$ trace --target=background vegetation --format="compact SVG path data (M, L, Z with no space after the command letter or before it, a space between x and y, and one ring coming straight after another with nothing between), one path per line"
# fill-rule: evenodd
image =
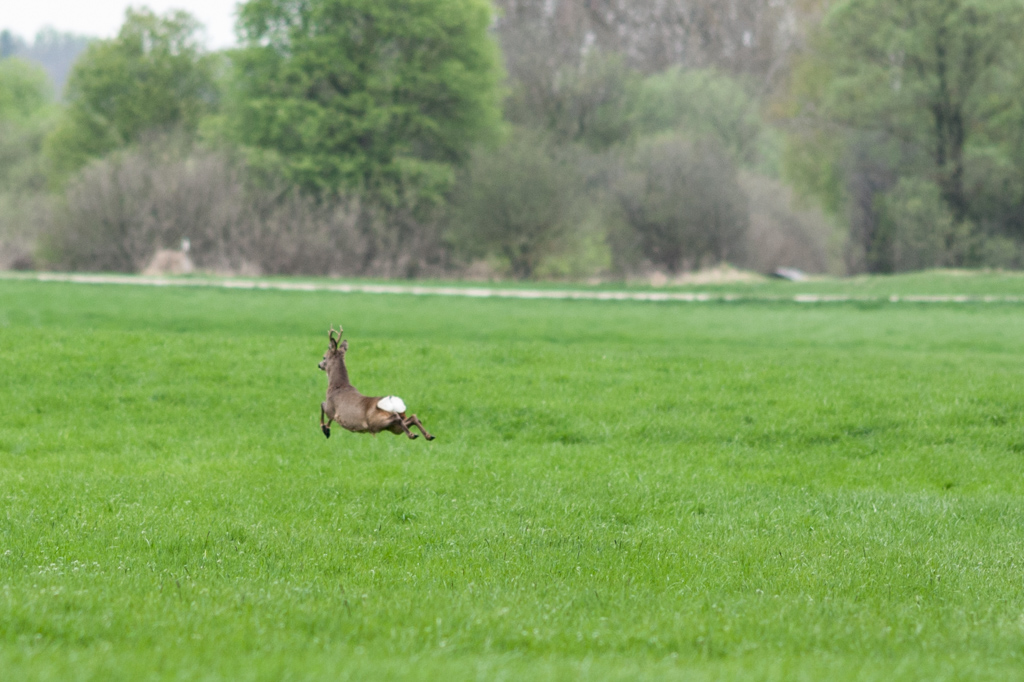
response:
M396 0L249 0L239 13L240 48L211 54L198 41L198 23L186 13L131 10L118 37L102 42L45 32L32 43L4 31L0 36L0 267L140 270L158 249L192 245L189 255L201 268L229 271L401 276L618 277L661 271L670 275L723 262L764 272L785 266L830 273L895 272L932 267L1019 267L1024 257L1024 2L959 0L756 0L745 2L518 0L447 0L428 4ZM210 186L196 206L174 187ZM44 61L57 88L28 64ZM154 192L162 195L158 220L148 204ZM214 166L223 181L206 182Z

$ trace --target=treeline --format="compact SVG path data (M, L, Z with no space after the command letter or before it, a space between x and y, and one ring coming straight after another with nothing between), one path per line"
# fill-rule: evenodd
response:
M201 28L189 14L130 10L116 39L92 42L74 65L60 105L49 96L46 75L17 56L0 60L0 267L140 271L158 250L187 245L196 266L214 271L277 274L582 278L683 272L724 262L768 273L782 265L822 273L887 272L937 266L1020 266L1024 252L1024 87L1023 0L976 3L960 0L747 1L743 2L501 0L498 14L484 0L380 0L249 0L239 11L240 49L209 54L197 39Z

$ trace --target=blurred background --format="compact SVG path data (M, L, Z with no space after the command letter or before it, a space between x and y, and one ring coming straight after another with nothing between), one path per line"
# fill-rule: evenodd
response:
M835 275L897 272L930 268L1021 268L1024 255L1024 0L631 0L373 0L211 0L138 4L51 2L0 12L0 269L426 278L684 281L698 271L734 278L786 268Z

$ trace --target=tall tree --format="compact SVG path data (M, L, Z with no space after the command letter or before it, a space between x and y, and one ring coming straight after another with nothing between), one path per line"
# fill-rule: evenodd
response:
M38 190L45 186L45 176L40 152L43 139L53 123L52 83L42 68L16 57L0 58L0 192L11 191Z
M10 121L23 122L34 115L49 102L51 85L45 71L38 66L18 58L0 58L0 121Z
M466 158L472 145L495 134L500 123L498 83L501 77L497 47L488 33L492 11L486 0L251 0L240 9L240 30L246 46L235 55L237 89L233 96L229 129L260 158L269 158L295 184L316 196L351 190L363 191L388 206L436 195L451 182L453 164Z
M204 53L198 35L202 25L185 11L172 11L160 16L147 9L129 9L117 38L92 43L74 66L67 85L66 97L68 104L63 119L48 141L47 148L58 173L65 174L78 169L90 159L135 142L149 131L180 129L190 132L197 130L201 118L213 109L217 100L212 57Z
M863 130L875 130L924 153L930 161L928 173L941 189L942 197L958 222L967 218L970 209L964 174L973 137L980 136L992 120L993 113L1011 106L1014 93L1006 90L1000 72L1024 43L1024 4L1019 0L845 0L832 8L825 20L827 58L833 73L823 101L827 118Z
M735 75L751 76L751 81L768 91L784 79L792 54L802 46L809 27L818 23L825 0L613 0L494 0L501 16L494 27L504 49L508 70L513 80L538 83L580 63L591 49L624 55L629 67L648 75L676 65L685 68L711 68ZM549 87L557 87L557 82L549 82Z

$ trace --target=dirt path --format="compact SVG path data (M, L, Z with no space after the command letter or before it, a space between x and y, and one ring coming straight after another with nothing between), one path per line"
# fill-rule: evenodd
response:
M1006 295L845 295L802 293L788 296L695 292L651 292L574 290L512 289L485 287L456 287L411 285L292 282L245 279L216 279L123 275L47 273L0 273L0 279L91 284L105 284L147 286L208 287L239 289L349 293L373 294L451 296L486 298L671 302L709 302L768 301L806 303L852 302L931 303L1024 303L1024 296Z

